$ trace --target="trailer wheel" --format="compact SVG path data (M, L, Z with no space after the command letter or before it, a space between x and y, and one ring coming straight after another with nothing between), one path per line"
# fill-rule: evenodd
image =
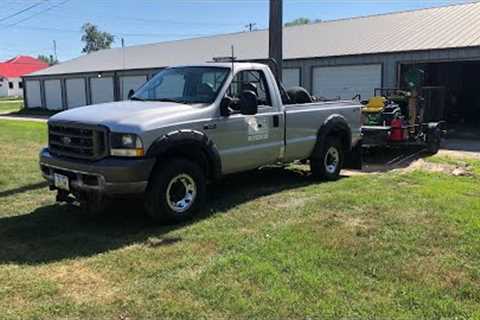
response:
M331 137L327 137L322 149L318 154L314 154L310 160L310 165L312 173L314 177L319 178L323 180L332 181L338 180L340 176L340 172L343 166L344 162L344 153L343 146L340 140L336 138Z
M427 151L429 154L434 155L439 151L441 144L441 135L440 130L437 128L427 133L426 139L426 143Z
M203 206L206 194L206 179L203 170L196 164L188 160L181 158L173 158L160 164L153 172L150 183L147 189L145 206L148 214L153 220L163 223L177 223L185 221L193 217L196 212Z

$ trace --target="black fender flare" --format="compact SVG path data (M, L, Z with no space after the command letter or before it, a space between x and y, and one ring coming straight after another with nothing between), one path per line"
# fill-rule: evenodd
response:
M340 115L332 115L326 119L319 129L317 135L317 140L314 148L312 153L312 157L316 157L314 156L321 153L320 152L323 148L327 137L331 135L339 135L342 141L344 148L345 153L350 152L352 147L352 133L350 127L344 117Z
M175 130L155 140L149 148L146 154L146 157L153 158L160 158L169 154L173 150L174 150L182 155L198 155L199 151L205 157L207 168L207 176L215 180L219 179L221 177L222 167L220 155L216 146L212 140L203 132L195 130Z
M422 131L425 133L435 132L437 130L441 130L441 132L445 131L446 122L444 121L440 121L438 122L432 122L426 123L422 125Z

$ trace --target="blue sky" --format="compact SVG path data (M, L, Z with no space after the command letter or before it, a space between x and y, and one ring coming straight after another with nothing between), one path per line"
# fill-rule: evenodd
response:
M223 33L245 31L247 23L256 23L256 28L265 28L268 24L268 0L84 0L0 0L0 61L19 54L32 55L53 53L53 40L56 40L58 57L63 61L79 56L82 48L80 27L84 22L96 23L100 28L117 36L117 40L114 46L120 46L120 37L124 38L127 45L157 42ZM463 0L401 0L284 0L284 22L300 17L327 20L356 16L422 8L467 2ZM33 8L12 17L6 18L30 7Z

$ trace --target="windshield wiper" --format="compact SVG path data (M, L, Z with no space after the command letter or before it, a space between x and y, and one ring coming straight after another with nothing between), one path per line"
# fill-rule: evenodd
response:
M130 98L130 100L135 101L147 101L144 99L139 97L133 96Z
M167 102L182 103L186 103L183 101L177 100L169 98L161 98L157 99L154 99L154 101L163 102Z

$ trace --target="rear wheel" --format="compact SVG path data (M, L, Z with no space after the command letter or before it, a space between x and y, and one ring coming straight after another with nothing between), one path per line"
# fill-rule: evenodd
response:
M338 180L340 176L340 172L343 166L344 160L344 152L343 147L339 139L333 138L328 137L325 142L323 148L318 153L313 155L310 161L311 170L314 177L329 181Z
M174 158L167 161L157 167L153 173L146 195L146 210L149 216L156 221L167 223L178 223L190 219L203 205L205 199L206 187L205 175L202 169L194 163L188 160L180 158Z

